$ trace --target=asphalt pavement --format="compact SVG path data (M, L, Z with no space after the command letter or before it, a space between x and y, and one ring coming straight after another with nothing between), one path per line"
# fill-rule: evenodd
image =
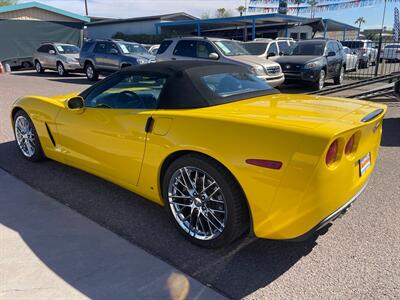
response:
M400 297L400 184L400 102L389 103L389 110L384 121L384 133L376 168L366 189L346 215L339 219L323 234L301 243L276 242L248 237L226 248L215 250L201 249L187 242L169 222L163 208L108 182L86 173L55 162L31 163L22 159L15 146L8 117L11 104L17 97L27 94L56 95L83 89L88 86L87 80L79 76L60 78L53 73L37 76L33 71L0 77L0 167L29 185L120 236L132 244L141 248L228 297L236 299L243 298L256 299L321 298L347 299L352 298L375 299Z

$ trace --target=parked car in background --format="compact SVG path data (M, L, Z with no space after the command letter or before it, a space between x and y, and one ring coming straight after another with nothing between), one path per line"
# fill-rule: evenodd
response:
M270 85L274 87L278 86L284 82L284 75L279 64L250 54L242 45L242 43L237 41L217 38L193 37L179 37L177 38L167 39L162 42L156 56L157 61L180 60L214 60L219 62L228 63L244 66L246 67L259 78L267 81Z
M107 74L112 73L126 67L134 65L155 62L155 56L151 55L141 44L116 40L89 40L84 45L80 53L79 62L89 80L97 80L100 74Z
M378 50L374 47L376 47L375 43L370 40L346 40L348 41L343 41L340 43L344 46L348 47L352 51L356 51L359 57L359 61L360 65L359 67L367 67L371 65L375 65L377 57Z
M285 53L287 53L291 45L295 43L294 41L284 40L279 41L270 39L256 39L256 40L243 43L243 47L251 54L260 57L274 60L275 57L283 55Z
M388 44L384 47L383 52L381 55L381 59L383 60L392 61L400 61L400 43L396 43L398 44Z
M156 55L158 50L160 46L159 44L155 44L157 45L153 45L149 48L148 52L153 55Z
M275 61L280 64L287 80L296 80L296 82L302 81L311 83L314 88L318 90L323 89L326 79L333 79L335 84L341 84L343 80L346 66L342 45L337 40L316 39L312 40L302 40L293 45L288 54L284 56L278 57Z
M67 75L68 72L77 72L81 71L81 67L79 63L79 56L80 48L74 45L69 44L55 43L45 43L38 48L34 54L33 59L34 64L35 68L38 73L43 73L46 69L55 70L57 71L58 75L63 76Z
M353 51L351 51L351 49L347 47L343 47L343 51L345 58L345 65L346 67L345 71L349 71L353 70L354 71L358 71L359 65L359 58L357 52Z

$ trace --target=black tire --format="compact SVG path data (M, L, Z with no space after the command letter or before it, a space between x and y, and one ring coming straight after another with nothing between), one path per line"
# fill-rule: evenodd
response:
M16 141L17 146L20 151L20 152L24 158L30 161L35 162L41 161L45 158L37 132L32 121L26 112L22 110L18 110L14 116L13 121L14 134ZM22 149L18 141L17 134L17 130L16 121L20 118L25 118L31 127L34 138L34 150L32 155L31 156L27 156Z
M58 75L62 77L68 75L68 73L65 69L64 65L60 62L59 63L58 61L56 66Z
M335 85L339 85L342 84L344 77L344 67L342 66L340 70L340 72L338 76L334 77L334 83Z
M245 197L241 188L235 179L225 167L209 157L197 154L187 154L177 159L169 165L162 179L162 193L165 204L165 208L171 220L182 234L193 243L199 246L207 248L217 248L228 245L248 231L249 227L249 214ZM176 171L184 167L192 167L204 171L212 177L219 186L225 200L226 212L225 226L221 233L216 237L212 239L206 240L199 239L194 237L185 231L178 223L174 216L170 203L169 205L168 191L169 185Z
M35 62L35 69L37 73L41 73L41 74L45 72L45 70L42 66L40 62L37 60Z
M97 81L99 77L99 73L96 70L91 62L87 62L85 66L85 73L88 80L93 81Z
M319 74L318 80L312 83L312 88L315 90L321 90L324 86L325 81L326 77L326 73L324 69L322 69ZM320 77L322 76L323 78Z

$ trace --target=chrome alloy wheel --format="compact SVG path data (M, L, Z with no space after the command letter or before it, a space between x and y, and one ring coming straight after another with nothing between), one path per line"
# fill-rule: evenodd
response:
M193 167L183 167L175 171L171 177L168 188L168 201L172 212L177 222L182 229L194 238L201 240L211 240L217 238L223 231L225 227L227 219L227 206L221 189L217 182L208 174L203 170Z
M318 82L318 86L319 90L323 89L325 82L325 72L326 71L322 70L321 69L320 74Z
M90 65L88 65L86 70L86 74L89 79L93 78L94 74L94 71L92 66Z
M65 71L63 66L60 62L57 66L57 70L59 75L62 76L64 76Z
M29 158L33 156L35 152L36 143L35 142L35 136L34 131L29 121L23 116L19 116L15 121L15 133L17 142L19 147L24 155Z
M339 80L339 81L341 85L344 79L344 67L342 67L340 71Z
M35 64L35 68L38 73L40 73L42 69L41 64L37 61Z

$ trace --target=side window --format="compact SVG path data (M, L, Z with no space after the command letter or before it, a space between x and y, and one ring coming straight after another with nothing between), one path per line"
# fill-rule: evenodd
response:
M49 45L48 47L48 51L52 50L56 52L56 50L54 46L53 45Z
M172 40L164 40L160 45L159 50L158 48L157 54L161 54L165 52L172 43Z
M328 42L326 46L326 54L328 54L330 52L336 52L333 46L333 43L332 42Z
M272 53L275 53L273 54L278 55L278 50L277 46L275 42L271 43L269 47L267 52L267 56Z
M119 54L120 52L116 44L114 43L107 43L106 49L106 53L109 54Z
M197 43L196 50L196 57L199 58L209 59L209 55L212 53L216 53L215 49L213 47L210 43L202 41L198 41Z
M39 47L37 51L41 53L48 53L48 49L49 51L48 46L49 45L43 45Z
M102 42L98 42L100 43L97 43L94 49L94 52L97 53L105 53L106 47L106 43Z
M155 109L158 103L158 99L162 89L167 79L158 75L138 74L121 75L112 77L104 82L104 84L100 85L89 93L85 98L85 107L112 109Z
M346 54L350 54L350 49L348 48L343 48L343 52Z
M279 42L278 43L279 49L279 53L287 53L289 48L289 46L287 42L285 41L281 41Z
M188 57L196 57L196 41L186 40L182 40L178 42L173 52L174 55Z
M81 50L82 52L86 52L90 50L88 49L94 44L91 42L86 42L83 46Z

